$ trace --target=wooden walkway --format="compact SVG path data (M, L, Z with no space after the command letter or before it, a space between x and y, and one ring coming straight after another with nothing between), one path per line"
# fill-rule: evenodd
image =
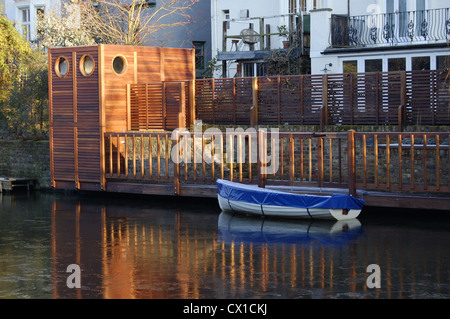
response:
M9 192L15 189L20 188L26 188L28 192L33 185L34 183L34 180L27 178L20 178L4 177L0 177L0 193L5 192Z
M368 206L448 210L450 206L450 180L449 133L365 133L350 131L343 133L291 133L249 129L224 133L212 130L203 133L181 132L141 132L105 133L105 190L111 192L202 197L216 197L216 178L299 193L322 194L347 193L365 200Z

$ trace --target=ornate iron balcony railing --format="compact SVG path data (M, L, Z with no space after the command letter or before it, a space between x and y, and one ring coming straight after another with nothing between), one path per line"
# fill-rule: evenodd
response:
M331 21L331 29L329 42L331 48L354 47L367 47L385 45L401 45L446 42L450 40L450 8L390 13L353 16L332 16Z

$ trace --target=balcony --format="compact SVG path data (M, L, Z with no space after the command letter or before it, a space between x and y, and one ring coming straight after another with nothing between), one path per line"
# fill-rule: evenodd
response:
M450 40L450 8L390 13L377 14L354 16L332 16L331 21L331 29L329 41L329 49L348 48L365 48L388 47L416 45L444 44Z

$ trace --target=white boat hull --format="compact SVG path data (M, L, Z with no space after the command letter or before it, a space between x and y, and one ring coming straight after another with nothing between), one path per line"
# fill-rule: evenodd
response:
M313 208L305 208L282 206L266 205L262 205L240 201L226 199L219 195L218 196L218 200L221 210L227 212L238 212L255 215L275 217L294 218L326 219L337 220L350 220L358 217L361 212L359 209L349 209L351 210L339 209Z

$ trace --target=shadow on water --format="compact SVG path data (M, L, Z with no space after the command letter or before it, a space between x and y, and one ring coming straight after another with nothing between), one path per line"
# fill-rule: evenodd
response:
M222 213L215 200L116 195L92 193L35 193L0 195L0 298L150 298L154 299L207 298L378 298L394 299L425 298L448 298L450 289L449 255L450 233L448 212L403 211L372 208L365 208L358 220L344 222L260 219ZM81 270L81 288L69 288L67 266L72 264L79 265ZM381 272L381 288L369 288L367 267L372 264L379 265Z

